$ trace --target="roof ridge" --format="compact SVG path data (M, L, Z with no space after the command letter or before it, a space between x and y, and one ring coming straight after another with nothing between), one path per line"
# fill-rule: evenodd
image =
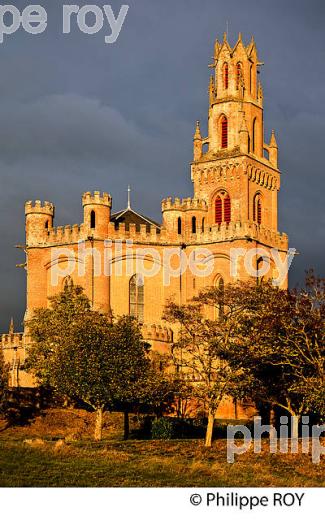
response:
M144 216L143 214L139 213L132 208L125 208L125 209L118 212L112 214L111 217L113 217L117 218L123 216L125 213L130 212L143 219L150 224L151 224L159 228L161 228L161 224L159 224L155 221L149 217Z

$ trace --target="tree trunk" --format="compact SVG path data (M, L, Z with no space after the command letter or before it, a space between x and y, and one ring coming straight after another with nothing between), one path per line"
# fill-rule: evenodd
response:
M129 413L128 411L124 411L124 440L128 440L129 436Z
M101 407L96 410L96 417L95 428L94 437L95 441L101 441L102 439L103 418L103 407Z
M270 425L274 427L278 426L277 425L277 420L275 411L275 407L272 405L270 409Z
M292 414L291 421L291 453L298 453L299 451L299 446L298 442L299 436L299 429L300 415Z
M300 415L295 413L291 405L291 402L288 401L288 409L291 415L291 453L298 453L298 445L299 429Z
M291 425L292 423L291 433L291 437L295 439L296 438L298 438L299 434L299 429L300 415L292 414L292 418Z
M205 446L207 447L211 447L212 445L212 440L214 423L215 415L212 411L209 411L208 416L208 423L206 433L205 442Z

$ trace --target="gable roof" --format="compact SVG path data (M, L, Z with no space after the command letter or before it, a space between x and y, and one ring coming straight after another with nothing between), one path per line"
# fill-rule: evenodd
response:
M125 209L111 215L111 222L114 222L116 228L121 224L125 224L125 228L128 232L130 224L136 224L136 231L140 231L140 225L147 225L147 231L150 231L150 226L156 227L159 233L162 226L150 218L138 213L129 207Z

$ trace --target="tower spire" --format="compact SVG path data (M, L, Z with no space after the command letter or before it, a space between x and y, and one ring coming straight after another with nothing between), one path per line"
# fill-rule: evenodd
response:
M129 184L128 186L128 198L127 209L131 209L131 189Z
M197 120L196 125L196 131L195 129L194 139L202 139L202 137L200 129L200 122L201 121Z
M14 332L14 321L12 316L10 323L9 330L9 334L13 334Z

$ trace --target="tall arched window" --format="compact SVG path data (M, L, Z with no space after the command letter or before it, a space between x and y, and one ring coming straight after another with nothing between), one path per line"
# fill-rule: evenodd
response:
M45 229L48 229L49 227L49 223L48 219L45 223Z
M91 229L95 229L96 225L96 215L94 210L92 210L90 216L90 227Z
M224 63L223 68L223 87L226 91L228 89L229 83L229 68L228 63Z
M253 221L260 225L262 222L262 204L261 195L258 193L257 193L254 198L253 203Z
M201 228L203 234L205 230L205 218L203 218L202 221L202 225Z
M217 300L215 310L215 319L222 318L224 314L224 290L225 286L223 277L219 275L216 276L214 285L217 290Z
M255 117L253 121L252 132L252 152L255 153L256 145L256 119Z
M231 200L228 194L226 194L226 196L224 198L224 220L227 224L228 223L231 221Z
M134 317L137 318L140 323L143 323L144 319L144 283L142 275L135 274L131 278L129 284L129 314Z
M221 148L227 148L228 146L228 121L226 117L227 116L222 116L221 121Z
M264 266L264 259L261 257L257 259L256 266L257 275L256 280L257 285L261 285L263 281L263 275L262 270Z
M252 85L253 87L252 82L253 66L252 64L250 67L249 85L250 87L250 93L252 93Z
M182 222L181 217L178 217L177 225L178 231L179 236L181 233L182 235Z
M217 224L221 224L223 220L223 203L222 199L220 195L218 195L215 202L215 219Z
M229 194L225 192L220 192L216 198L215 203L215 220L217 224L221 224L223 222L230 223L231 221L231 200Z
M196 218L194 215L192 218L192 233L195 234L196 232Z
M240 62L238 62L236 66L236 89L238 90L240 86L241 82L242 74L242 66Z

